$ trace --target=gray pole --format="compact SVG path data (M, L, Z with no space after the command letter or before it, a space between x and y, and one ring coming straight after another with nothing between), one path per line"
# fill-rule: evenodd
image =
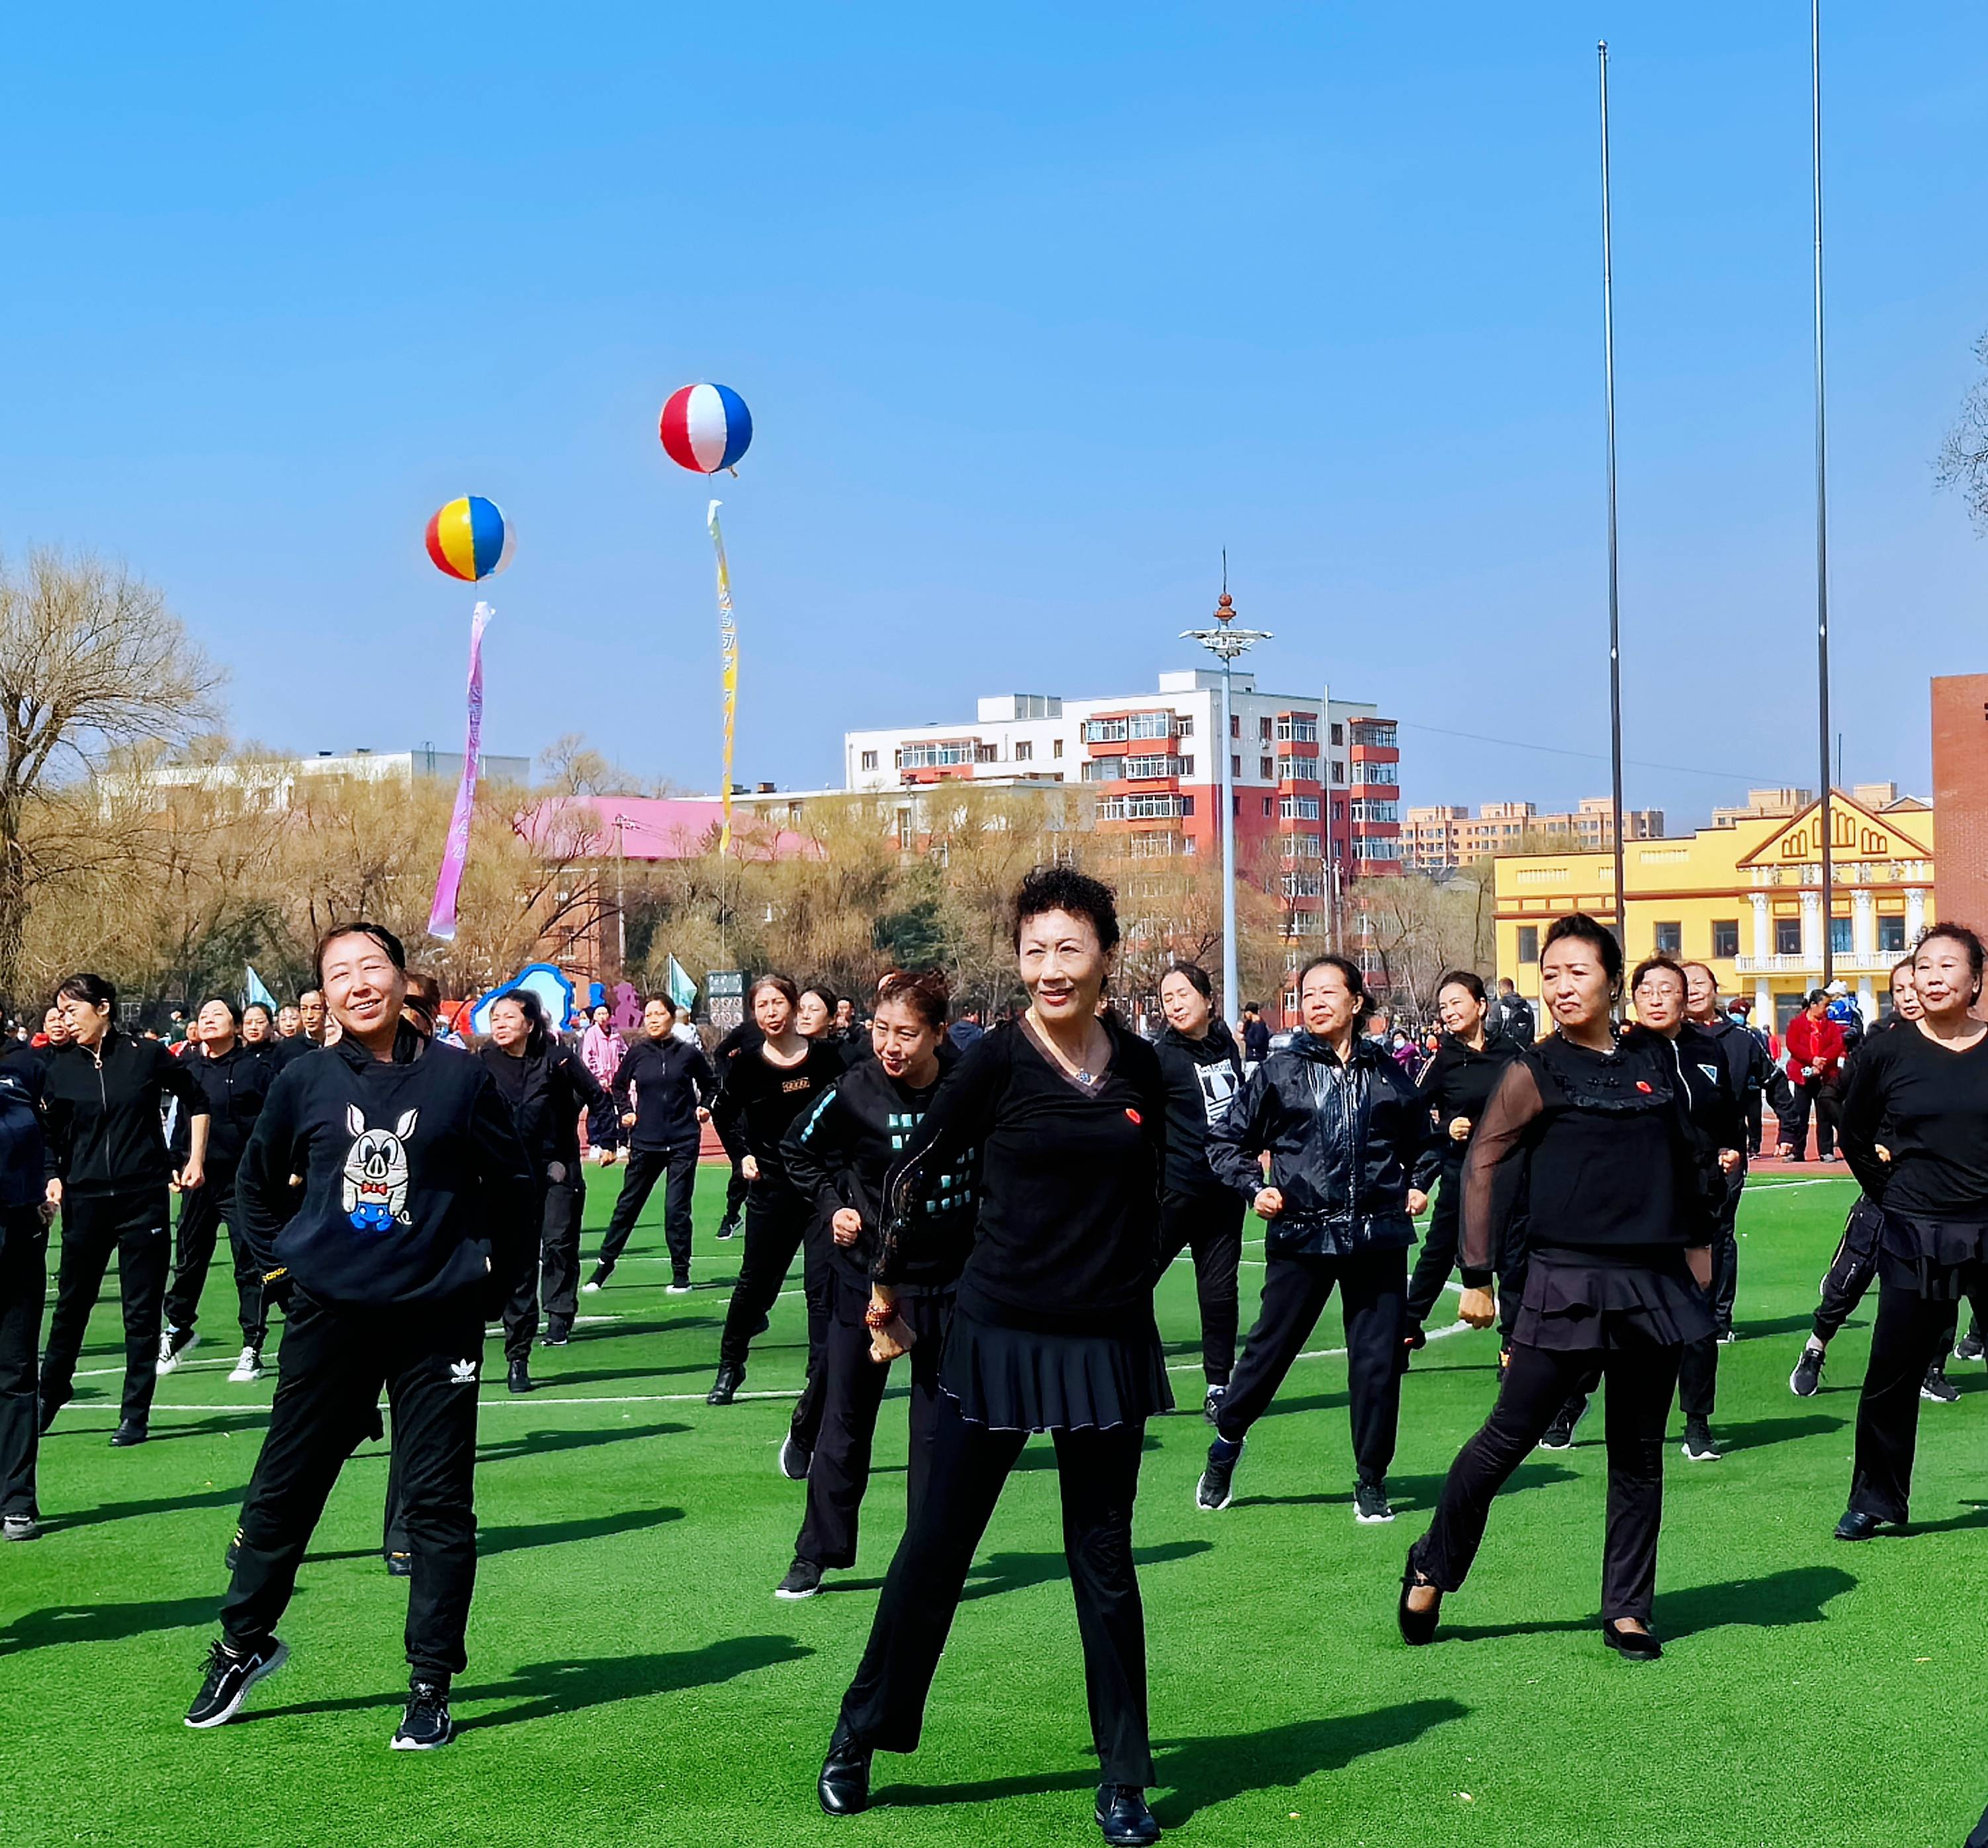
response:
M1239 1028L1240 1003L1239 962L1236 901L1235 802L1230 733L1231 728L1232 662L1259 641L1272 639L1271 632L1236 628L1232 599L1225 589L1218 600L1216 628L1182 631L1182 638L1194 640L1216 655L1222 663L1221 716L1219 728L1220 827L1223 887L1223 1017L1232 1028Z
M1822 930L1822 980L1826 988L1834 978L1831 914L1833 871L1827 552L1827 469L1824 309L1822 147L1820 79L1820 0L1811 0L1812 162L1814 221L1814 327L1815 413L1816 542L1819 755L1821 774L1819 823Z
M1617 451L1612 299L1612 267L1608 49L1605 40L1598 46L1599 66L1606 445L1607 537L1611 718L1611 801L1616 936L1626 949L1628 944L1624 836L1625 833L1620 657L1619 585L1617 503Z

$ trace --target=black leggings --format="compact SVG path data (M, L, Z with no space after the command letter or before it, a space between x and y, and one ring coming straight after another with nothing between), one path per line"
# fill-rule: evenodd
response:
M1581 1382L1598 1368L1609 1383L1606 1405L1608 1488L1602 1579L1602 1617L1648 1620L1652 1606L1662 1501L1662 1449L1665 1422L1676 1383L1681 1350L1677 1346L1606 1350L1558 1350L1515 1343L1499 1398L1488 1421L1460 1451L1447 1476L1431 1528L1410 1551L1410 1563L1445 1593L1461 1589L1482 1542L1492 1502Z
M889 1568L864 1657L842 1703L842 1718L857 1742L870 1748L908 1752L917 1747L928 1692L978 1546L1029 1434L968 1424L952 1397L943 1394L927 1493ZM1053 1432L1063 1510L1063 1540L1082 1642L1090 1720L1100 1781L1145 1787L1155 1781L1150 1748L1143 1613L1132 1551L1131 1530L1144 1427L1142 1421L1119 1426Z
M1429 1221L1408 1289L1404 1315L1405 1325L1417 1329L1427 1321L1456 1267L1460 1231L1461 1160L1444 1160Z
M746 1211L743 1252L740 1275L730 1299L719 1345L719 1365L745 1368L751 1343L762 1328L816 1216L810 1204L785 1181L762 1180L751 1184Z
M156 1365L171 1251L167 1189L162 1183L106 1195L65 1194L56 1301L41 1370L40 1397L47 1406L67 1403L87 1323L113 1253L118 1256L126 1357L120 1419L140 1424L147 1424L157 1382Z
M1240 1194L1226 1190L1192 1194L1169 1191L1163 1197L1158 1269L1163 1272L1185 1248L1192 1252L1201 1322L1204 1376L1210 1387L1226 1385L1235 1367L1239 1320L1239 1275L1245 1206Z

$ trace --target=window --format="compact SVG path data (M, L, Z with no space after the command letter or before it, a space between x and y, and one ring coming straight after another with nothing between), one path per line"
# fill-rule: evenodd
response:
M899 767L907 769L944 767L969 764L975 761L976 746L972 740L908 745L896 755Z
M1674 957L1682 954L1682 926L1679 922L1660 922L1655 924L1653 931L1653 943L1655 954Z
M1167 755L1134 755L1124 759L1124 774L1129 778L1147 779L1176 775L1182 773L1179 758Z
M1539 959L1540 931L1537 925L1520 925L1516 931L1518 960L1522 964L1537 964Z
M1299 1006L1299 997L1295 988L1286 989L1283 998L1283 1008L1285 1017L1288 1019L1297 1014Z
M1192 718L1191 715L1178 716L1175 726L1175 736L1182 738L1190 738L1194 735Z
M1086 782L1104 782L1122 779L1126 773L1127 759L1122 756L1092 757L1084 761L1080 767L1080 780Z
M1276 736L1279 742L1317 743L1318 719L1316 715L1299 713L1281 715L1276 720Z
M1395 799L1355 799L1351 804L1352 818L1355 822L1392 823L1398 822L1398 804ZM1335 802L1334 806L1336 811L1341 806Z
M1878 945L1880 954L1893 956L1902 955L1906 949L1905 921L1902 914L1881 915L1878 917Z
M1300 833L1287 836L1283 843L1285 857L1293 860L1320 859L1320 837L1315 834Z
M1185 778L1192 778L1195 773L1195 758L1191 755L1176 758L1177 774Z
M1131 858L1169 857L1181 851L1182 836L1171 831L1155 830L1137 833L1131 837L1129 853Z
M1802 953L1801 923L1799 917L1778 917L1774 920L1774 953L1778 956L1798 956Z
M1737 920L1713 921L1712 926L1712 955L1716 958L1736 958L1739 955L1740 927Z
M1275 767L1273 758L1265 756L1259 758L1259 776L1264 780L1275 780Z
M1280 888L1283 896L1287 898L1322 896L1323 876L1321 871L1286 871L1282 874Z
M1357 745L1392 749L1397 748L1397 731L1394 722L1355 719L1352 725L1353 742Z
M1829 938L1831 953L1835 956L1848 956L1852 953L1853 921L1849 916L1841 917L1832 917L1829 921Z
M1278 781L1317 782L1319 778L1319 765L1317 758L1310 757L1290 755L1279 758L1276 761L1276 774Z
M1353 767L1355 783L1395 785L1398 782L1398 767L1395 764L1356 761Z
M1170 711L1144 712L1132 715L1128 723L1128 737L1133 740L1161 740L1172 738L1174 728L1174 715Z
M1232 779L1239 779L1242 775L1242 759L1239 755L1232 754L1230 758L1231 774Z
M1097 819L1107 821L1172 819L1192 816L1192 798L1162 794L1138 794L1102 799L1097 804Z
M1016 742L1014 747L1014 758L1017 762L1033 761L1033 742L1026 740Z
M1288 937L1317 936L1323 934L1324 924L1324 914L1319 911L1300 911L1291 912L1286 918L1285 934Z
M1344 761L1334 758L1330 763L1330 782L1334 785L1344 785L1346 780Z
M1229 731L1232 739L1239 739L1241 736L1241 720L1239 715L1232 715L1229 721Z
M1082 728L1083 740L1087 742L1119 742L1126 741L1128 736L1128 721L1122 718L1085 721Z
M1334 746L1342 746L1344 742L1344 727L1342 722L1334 722L1330 728L1330 743Z
M1273 737L1273 721L1270 717L1266 716L1259 720L1259 738L1263 742L1270 742Z
M865 771L875 771L878 767L878 752L874 750L867 750L860 754L860 768Z
M1358 859L1380 861L1398 861L1400 857L1400 844L1398 840L1391 837L1360 836L1354 843L1354 856Z
M1317 821L1320 816L1320 804L1317 797L1286 796L1280 799L1280 816L1282 819Z
M1064 743L1062 738L1059 738L1052 741L1052 758L1061 758L1064 754Z
M976 763L995 763L999 761L999 745L996 745L975 742L974 759Z
M1268 796L1263 799L1262 808L1263 816L1267 819L1273 816L1275 802L1274 799Z
M1343 822L1346 819L1347 806L1344 799L1335 799L1331 801L1330 806L1330 819L1335 823Z

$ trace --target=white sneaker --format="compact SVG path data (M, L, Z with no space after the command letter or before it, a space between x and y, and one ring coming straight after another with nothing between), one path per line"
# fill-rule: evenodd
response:
M229 1383L251 1383L259 1380L263 1376L264 1370L259 1351L253 1346L245 1346L234 1369L228 1376Z
M581 1286L581 1294L593 1294L599 1293L600 1288L599 1282L590 1280Z
M175 1343L175 1331L169 1328L162 1330L159 1353L155 1370L158 1375L164 1376L174 1370L182 1357L198 1344L199 1337L197 1333L188 1333L183 1340Z

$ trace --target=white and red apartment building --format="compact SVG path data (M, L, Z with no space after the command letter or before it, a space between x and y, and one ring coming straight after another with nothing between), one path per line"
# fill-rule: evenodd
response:
M845 784L850 791L914 792L954 781L1012 788L1079 783L1094 795L1097 826L1130 835L1134 856L1219 855L1221 751L1226 743L1234 784L1237 863L1242 877L1267 867L1286 906L1290 938L1325 939L1330 933L1334 885L1401 870L1398 727L1368 703L1259 691L1253 674L1236 673L1228 738L1220 740L1221 673L1208 668L1162 674L1155 693L1080 699L1013 694L980 699L975 721L853 731L845 735Z

